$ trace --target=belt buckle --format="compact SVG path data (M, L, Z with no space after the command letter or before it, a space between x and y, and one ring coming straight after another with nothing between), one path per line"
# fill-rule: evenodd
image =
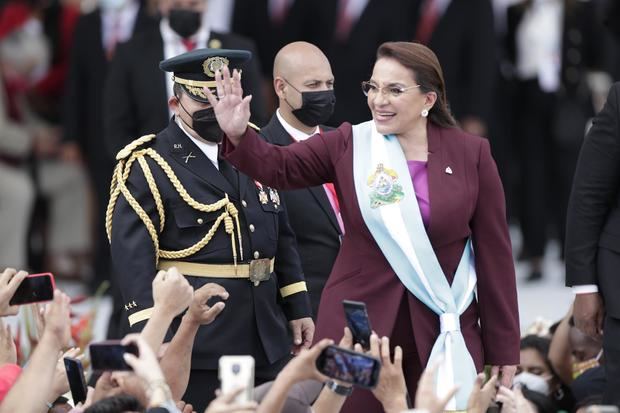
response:
M266 281L270 279L271 271L271 259L267 258L257 259L250 261L249 268L249 277L250 281L254 283L254 286L258 286L261 282Z

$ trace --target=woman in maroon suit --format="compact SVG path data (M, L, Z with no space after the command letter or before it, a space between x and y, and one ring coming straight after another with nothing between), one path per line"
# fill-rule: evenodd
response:
M434 52L418 43L384 43L379 49L371 80L362 84L374 120L360 125L342 124L338 129L317 135L304 142L281 148L267 144L247 125L250 97L242 98L238 73L229 74L227 68L217 75L219 101L210 96L218 121L228 138L223 153L236 167L269 187L289 189L334 182L346 231L339 254L322 296L317 325L316 338L340 337L345 321L341 303L344 298L366 302L374 330L404 350L404 370L410 395L414 395L417 382L424 367L438 353L450 356L450 349L462 343L464 357L455 356L450 362L452 380L465 370L467 382L487 364L501 375L502 384L509 386L519 357L519 327L514 269L506 220L503 190L487 140L461 132L449 111L442 72ZM356 391L342 411L355 412L382 411L369 392ZM370 164L369 175L361 175L359 171L366 157L379 162ZM464 410L462 395L451 410ZM425 239L429 248L423 251Z

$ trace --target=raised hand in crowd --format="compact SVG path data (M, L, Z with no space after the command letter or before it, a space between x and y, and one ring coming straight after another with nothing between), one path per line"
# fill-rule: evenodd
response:
M139 354L138 356L128 353L124 353L124 358L128 365L132 367L135 374L144 381L149 401L147 407L156 407L160 406L168 408L169 411L174 411L177 407L173 402L171 393L155 354L143 337L137 334L130 334L121 341L124 346L132 343L137 346Z
M151 347L154 352L158 352L164 340L167 331L173 319L187 308L193 297L193 289L185 277L174 267L166 271L159 271L153 280L152 284L153 298L154 303L153 308L153 312L141 333L142 336Z
M58 352L57 359L53 379L50 386L48 386L48 400L51 401L55 400L70 390L68 379L64 363L64 357L76 358L81 360L84 356L80 354L80 348L75 347L63 352Z
M210 324L225 308L225 302L219 302L210 307L207 303L213 297L217 296L226 301L229 296L228 292L220 285L213 283L208 283L195 291L188 310L183 317L179 326L160 362L161 368L169 384L174 400L180 399L186 391L189 380L191 365L191 358L195 337L200 326Z
M68 296L58 290L54 290L54 300L47 307L45 313L45 329L41 339L34 351L27 366L15 384L7 394L0 406L0 412L25 412L34 413L48 411L47 404L54 400L48 400L48 391L31 391L35 389L47 389L54 380L55 370L59 351L68 346L70 338L70 300ZM26 393L29 397L23 397Z
M454 387L448 390L444 396L437 396L435 390L436 374L441 362L437 362L432 366L425 369L419 381L415 399L415 408L430 413L440 413L444 411L446 406L452 397L456 394L458 387Z
M0 276L0 316L16 315L19 310L19 306L15 305L11 306L9 303L15 292L21 283L28 275L28 273L24 271L18 271L12 268L6 268Z
M512 383L517 370L517 366L513 365L508 365L504 366L492 366L491 371L491 376L498 376L500 385L508 388L512 387Z
M381 361L381 367L378 384L372 391L374 395L381 403L386 413L397 413L407 409L407 389L402 366L402 361L403 355L401 346L395 346L392 362L390 351L390 342L388 337L379 338L374 332L370 338L370 354Z
M245 390L244 388L240 388L225 394L219 394L208 406L204 413L245 413L256 412L258 406L255 401L240 403L235 402L235 398Z
M0 366L7 364L17 364L17 355L15 343L9 325L4 323L0 318Z
M532 406L524 396L520 388L512 390L500 385L496 398L497 402L502 403L501 413L537 413L537 409Z
M293 354L297 355L303 349L309 349L312 343L314 337L315 327L313 320L309 317L289 321L289 325L293 336Z
M177 401L176 404L177 409L182 413L193 413L194 411L193 406L183 401Z
M467 412L470 413L485 413L496 395L496 385L498 380L498 376L493 376L484 384L485 374L481 373L476 378L472 392L469 398Z
M304 349L287 364L278 375L271 388L262 401L257 411L260 413L276 413L281 411L291 387L296 383L306 380L317 380L323 382L329 379L319 372L316 367L316 360L324 349L334 342L328 339L324 339L319 342L309 349Z

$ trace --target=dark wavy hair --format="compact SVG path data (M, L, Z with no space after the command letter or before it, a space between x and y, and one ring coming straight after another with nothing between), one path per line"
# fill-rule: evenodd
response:
M442 127L456 127L457 123L451 113L447 99L445 83L443 73L437 57L432 50L422 44L410 42L386 42L381 45L377 52L377 59L384 58L394 59L402 65L413 72L413 77L420 86L420 90L424 93L435 92L437 96L437 101L433 107L429 112L429 120L434 123Z
M84 410L84 413L122 413L128 411L143 411L144 407L140 403L135 397L125 394L121 394L114 396L105 398L100 400Z

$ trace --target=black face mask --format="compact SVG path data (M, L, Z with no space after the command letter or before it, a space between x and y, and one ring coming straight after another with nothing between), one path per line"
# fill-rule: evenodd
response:
M210 108L199 110L190 115L181 103L179 98L177 98L179 104L182 108L192 119L192 125L187 125L197 133L204 140L215 143L219 143L222 141L224 134L217 121L215 116L214 109Z
M316 91L307 91L301 92L293 86L287 81L288 84L295 90L301 94L302 100L302 104L300 108L292 110L293 115L306 126L313 127L324 123L332 116L335 106L336 100L334 90Z
M196 33L201 26L202 18L202 14L199 12L184 9L174 8L170 10L168 18L170 27L183 38L187 38Z

